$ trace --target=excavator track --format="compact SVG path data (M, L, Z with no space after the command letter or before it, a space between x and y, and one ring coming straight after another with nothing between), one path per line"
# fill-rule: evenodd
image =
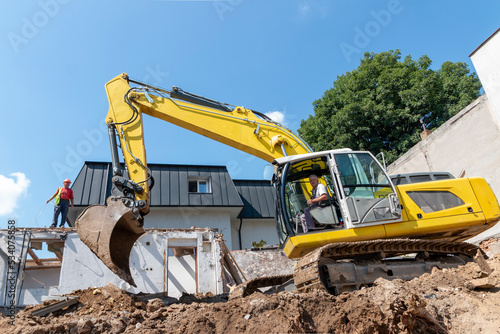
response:
M370 241L337 243L327 245L311 252L300 259L294 270L294 283L299 291L309 291L315 289L320 289L336 295L346 291L353 291L365 286L370 286L377 278L382 277L390 280L398 278L407 280L421 275L426 272L431 272L433 268L457 267L471 261L475 261L486 275L492 272L486 262L484 253L476 246L468 243L425 240L397 239L383 239ZM418 253L415 258L408 258L408 254Z

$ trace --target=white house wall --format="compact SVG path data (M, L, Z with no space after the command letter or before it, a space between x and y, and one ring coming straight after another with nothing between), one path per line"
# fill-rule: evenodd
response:
M17 305L26 305L24 299L25 298L24 294L21 290L22 286L22 280L23 270L27 254L27 247L29 244L30 233L26 231L23 232L19 231L9 234L10 231L2 230L0 233L0 306L8 306L13 302ZM11 263L14 268L9 268L9 259L15 262ZM11 287L15 287L15 290L11 289ZM17 284L13 284L15 280Z
M6 230L2 233L0 233L0 277L0 305L4 306L8 306L13 298L13 297L9 296L9 287L12 280L12 269L9 268L9 256L16 256L16 263L18 263L19 256L22 245L22 237L20 233L15 233L12 241L15 245L14 254L9 253L9 242L8 233ZM20 298L16 291L14 294L15 299ZM17 267L13 270L17 273Z
M423 140L392 164L388 169L391 174L425 171L450 171L456 178L463 170L466 176L479 176L484 177L498 197L500 196L500 175L498 168L500 161L500 106L500 29L499 29L474 51L470 56L486 94L480 97L440 127L432 132L430 136Z
M259 242L262 240L266 241L266 245L278 245L279 241L276 230L275 219L244 219L241 230L242 249L247 249L252 248L252 242ZM232 242L235 247L235 250L239 248L239 238L238 231L240 224L240 220L234 220L232 224Z
M44 288L26 288L23 286L20 296L19 306L34 305L39 304L43 302L43 298L49 296L56 296L60 294L58 286L51 286Z
M51 268L47 269L37 269L31 270L29 269L25 270L23 284L23 289L34 289L47 288L53 286L58 286L59 284L60 272L60 268Z
M499 125L500 123L500 64L499 60L500 56L500 28L491 36L477 49L470 56L480 80L487 95L495 115L495 119Z
M59 290L60 268L43 268L43 266L32 266L20 271L19 276L18 289L23 289L16 291L16 299L19 306L42 303L42 296L55 295L59 294ZM7 276L11 271L8 267L8 256L14 256L17 264L20 259L22 254L27 254L29 244L33 247L35 243L42 245L43 242L54 244L63 242L60 238L60 232L52 231L40 231L32 232L30 229L15 232L14 239L16 246L13 254L10 254L7 249L8 243L8 230L0 230L0 285L3 289L0 289L0 306L5 304L5 288L7 285ZM9 297L6 301L9 302ZM52 262L57 263L57 261Z
M235 209L204 208L192 207L152 207L150 212L145 218L144 228L148 228L171 229L169 228L185 229L189 229L194 226L200 228L211 228L224 235L227 247L231 250L233 249L231 230L231 217L235 215ZM242 209L237 208L238 212ZM238 243L234 246L238 247Z
M66 294L78 289L85 289L91 287L99 287L105 285L109 282L120 288L124 289L128 288L128 284L120 279L105 266L90 250L86 245L82 243L76 233L72 233L67 236L64 249L59 288L61 294Z
M41 303L44 296L55 295L59 295L59 290L60 268L52 268L50 269L45 269L25 270L23 283L22 287L22 291L20 295L20 305L29 305Z

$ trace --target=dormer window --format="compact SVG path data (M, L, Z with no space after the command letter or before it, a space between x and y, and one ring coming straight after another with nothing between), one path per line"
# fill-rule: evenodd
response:
M188 177L188 184L189 190L188 188L189 193L211 193L210 177L190 177L192 176Z

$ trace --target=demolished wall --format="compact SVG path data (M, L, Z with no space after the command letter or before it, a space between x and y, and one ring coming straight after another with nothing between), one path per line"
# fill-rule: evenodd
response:
M78 289L86 289L92 287L102 287L109 283L131 293L165 293L173 297L178 297L185 293L208 293L219 294L229 289L225 286L221 246L221 242L211 230L200 229L186 230L150 230L138 239L132 250L130 257L130 268L137 287L129 285L113 273L82 243L74 230L65 229L64 231L15 231L15 246L12 252L16 256L9 258L9 248L8 231L0 230L0 272L4 274L0 275L0 306L8 306L11 301L7 297L8 280L15 272L15 306L22 306L41 303L43 298L52 295L66 294ZM59 244L65 243L62 249L62 262L44 262L38 259L38 264L27 265L26 254L32 243L37 245L41 239Z

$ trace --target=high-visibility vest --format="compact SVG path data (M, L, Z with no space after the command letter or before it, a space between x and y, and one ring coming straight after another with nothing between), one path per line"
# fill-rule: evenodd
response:
M55 205L58 205L60 201L61 191L62 191L62 187L59 187L58 189L58 193L55 199Z

